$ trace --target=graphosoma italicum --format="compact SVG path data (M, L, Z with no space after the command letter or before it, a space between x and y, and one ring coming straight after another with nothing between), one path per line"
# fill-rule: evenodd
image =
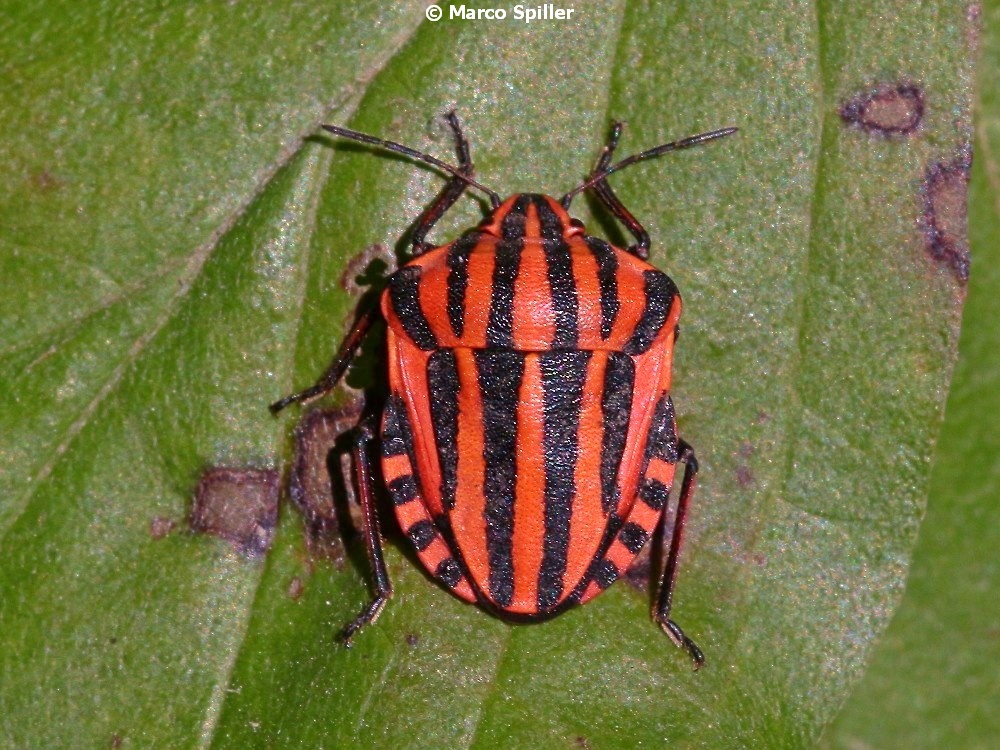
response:
M734 133L736 128L715 130L647 150L611 165L623 124L613 123L608 141L588 179L559 200L540 194L516 194L504 201L474 180L468 143L453 112L446 117L457 141L457 168L397 143L326 124L328 132L409 156L448 172L452 177L415 226L412 238L413 258L392 275L378 305L362 312L318 384L272 404L273 411L326 394L337 384L377 315L385 318L389 391L376 437L374 414L363 418L356 431L352 458L377 597L342 631L345 642L378 617L393 592L384 558L369 452L371 443L380 445L383 476L399 522L427 570L455 595L513 621L540 621L591 599L617 579L645 544L665 514L678 461L686 464L668 546L653 618L699 668L705 660L700 649L669 616L682 538L698 467L693 448L677 436L670 390L673 352L682 302L672 279L648 263L649 235L607 184L608 175L637 162ZM428 232L469 186L485 192L492 204L490 216L454 242L435 248L425 241ZM584 225L567 213L572 198L588 189L636 239L625 251L586 233Z

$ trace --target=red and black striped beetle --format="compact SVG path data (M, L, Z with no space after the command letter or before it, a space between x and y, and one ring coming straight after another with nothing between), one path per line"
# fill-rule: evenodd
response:
M515 621L541 621L594 597L624 572L665 514L677 462L686 464L653 616L669 637L701 667L704 654L669 616L685 522L698 466L692 447L677 436L670 393L672 354L682 302L672 279L648 263L649 236L608 185L607 176L631 164L736 132L731 127L668 143L610 164L623 125L616 122L591 176L560 200L537 194L516 194L504 201L474 180L468 144L455 113L446 116L457 143L458 168L396 143L332 125L322 126L331 133L400 153L448 172L452 178L414 226L413 258L391 276L379 306L362 312L317 385L272 404L273 411L326 394L338 383L379 311L386 322L389 394L380 420L381 471L399 522L429 573L460 598ZM382 545L369 452L376 435L370 417L359 424L353 446L354 470L377 597L342 632L345 641L378 617L392 593ZM493 210L478 227L445 246L433 247L425 241L428 232L469 186L485 192ZM573 197L588 188L637 240L624 251L586 233L583 224L566 213Z

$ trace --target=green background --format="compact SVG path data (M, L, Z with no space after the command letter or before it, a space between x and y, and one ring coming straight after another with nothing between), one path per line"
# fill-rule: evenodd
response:
M423 3L318 5L8 3L1 11L0 279L0 745L15 747L454 747L804 747L988 747L998 732L996 564L996 357L998 89L1000 6L882 1L878 3L585 3L568 23L424 21ZM538 626L511 626L459 602L426 579L402 544L390 543L388 561L398 594L381 620L346 652L332 636L366 599L367 569L355 536L335 563L309 555L300 514L284 501L270 553L254 558L186 527L198 476L212 466L288 471L296 410L275 421L265 404L316 378L356 303L340 282L347 261L374 244L394 246L442 182L432 171L317 135L319 122L338 122L451 158L440 114L454 106L468 127L480 180L499 191L565 192L586 174L613 117L628 120L622 154L713 127L739 125L739 136L631 169L613 184L653 236L653 259L677 281L686 305L675 372L681 433L698 448L703 471L676 601L676 617L707 652L710 665L697 675L648 619L648 596L620 583L590 605ZM927 254L927 177L934 164L958 164L973 133L977 145L969 210L974 257L955 379L941 428L966 288L951 268ZM922 87L925 117L913 135L888 137L845 125L837 110L850 99L899 82ZM464 199L433 233L442 243L482 216L480 202ZM592 232L624 240L590 202L573 204ZM937 206L961 245L954 207ZM150 532L155 518L174 522L165 538Z

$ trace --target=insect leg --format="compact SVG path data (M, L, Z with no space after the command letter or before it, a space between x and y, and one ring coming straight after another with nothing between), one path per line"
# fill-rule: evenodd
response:
M354 477L362 511L364 539L372 571L375 591L375 597L352 622L347 625L341 633L341 639L349 648L353 636L363 627L375 621L379 616L392 594L392 588L384 558L378 511L375 504L371 465L368 447L375 437L372 420L366 418L357 427L352 451Z
M441 217L458 199L468 186L468 182L456 176L451 178L432 203L424 212L416 224L412 237L413 255L421 255L430 247L425 240L426 236ZM472 178L473 169L468 142L463 132L459 121L454 111L447 113L446 119L454 134L459 162L459 173Z
M648 258L650 239L647 232L612 190L606 179L602 179L594 184L594 192L599 199L608 209L628 230L636 238L636 243L629 247L628 251L643 259ZM623 123L617 121L612 123L611 133L598 161L591 173L590 179L606 170L610 164L623 128Z
M678 571L678 564L689 503L695 489L698 464L693 448L683 440L678 440L678 460L685 462L685 470L682 482L678 504L657 603L653 614L654 618L675 644L686 650L692 659L696 670L704 664L704 655L699 648L670 617L672 599ZM665 534L660 543L666 543Z
M650 240L649 234L629 210L624 205L611 188L606 179L595 183L594 188L595 193L601 201L611 212L628 230L635 237L636 242L628 247L627 251L642 259L647 259L649 254Z
M334 388L346 371L364 337L379 313L378 305L372 305L360 313L348 334L342 342L331 363L316 384L304 390L285 397L268 406L272 413L276 414L292 403L302 403L329 393Z
M608 141L604 147L596 165L589 176L593 177L607 169L611 162L614 152L617 147L624 123L617 121L613 121Z

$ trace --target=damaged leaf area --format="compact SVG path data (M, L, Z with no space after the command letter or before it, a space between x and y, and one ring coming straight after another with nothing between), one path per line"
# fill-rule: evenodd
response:
M944 0L913 14L908 4L610 3L581 7L568 22L427 22L424 2L345 4L129 7L102 16L43 5L9 12L3 30L0 276L13 281L0 311L0 745L15 747L618 747L622 746L801 747L814 742L856 683L901 595L920 518L954 355L968 256L964 197L970 138L971 14ZM499 192L566 193L593 168L613 119L626 122L618 157L721 126L740 127L738 136L644 162L610 178L613 189L652 236L651 260L675 281L685 302L672 385L680 435L697 449L700 467L672 613L706 653L709 665L697 674L649 617L657 554L589 604L537 625L509 624L448 594L422 570L384 507L387 565L396 593L381 617L346 650L334 638L371 598L370 572L339 450L364 387L377 405L384 364L378 331L367 341L346 385L321 402L272 416L267 405L317 380L355 314L406 256L408 232L445 181L430 167L319 133L325 121L391 139L451 162L455 150L442 115L455 108L467 131L479 182ZM486 203L472 194L458 201L427 239L444 244L481 221ZM628 235L591 201L578 197L572 208L591 233L622 245Z
M248 469L216 468L203 473L197 487L190 522L191 530L216 536L230 542L237 551L249 557L261 556L269 549L277 520L279 489L279 475L274 471Z
M947 162L933 164L928 168L923 186L924 198L924 210L923 221L928 255L935 261L951 269L957 281L964 286L968 280L971 262L967 228L968 187L972 161L971 148L965 148L962 154Z
M306 414L296 428L290 485L290 498L304 518L307 544L315 559L325 558L341 565L344 558L344 536L355 536L361 528L361 514L351 476L350 457L350 436L361 415L361 403L353 403L342 409L313 409Z
M903 136L915 133L923 118L925 105L923 91L919 86L909 83L900 83L893 85L878 86L872 93L854 98L842 105L840 109L840 115L844 121L867 131L887 136Z

